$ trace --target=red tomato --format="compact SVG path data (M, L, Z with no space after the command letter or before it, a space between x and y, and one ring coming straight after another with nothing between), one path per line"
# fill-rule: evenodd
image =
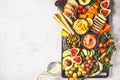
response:
M87 11L86 7L85 9L84 7L82 10L83 13L86 13Z
M103 46L105 48L108 46L104 43Z
M101 55L102 54L105 52L106 52L107 49L105 48L101 48L100 51Z
M103 47L103 43L101 41L99 44L99 47Z
M82 9L85 7L83 5L79 5L79 8Z
M107 57L105 57L104 60L104 62L109 62L111 60Z
M108 41L106 42L107 46L109 45Z
M103 1L101 0L97 0L97 3L101 3Z
M108 41L108 44L112 44L113 42L112 38L111 40L110 38Z
M79 14L83 12L82 11L81 9L77 9L79 10L77 11Z

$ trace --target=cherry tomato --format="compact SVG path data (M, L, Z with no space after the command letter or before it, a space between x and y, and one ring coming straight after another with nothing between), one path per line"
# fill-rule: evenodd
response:
M104 48L108 46L104 43L103 46Z
M110 38L108 41L108 44L112 44L113 42L112 38L111 40Z
M79 8L82 9L85 7L83 5L79 5Z
M81 11L83 10L79 9L77 11L79 14L83 12Z
M103 1L101 0L97 0L97 3L101 3Z
M101 55L102 54L105 52L106 52L107 49L105 48L101 48L100 51Z
M111 60L107 57L105 57L104 60L104 62L109 62Z
M109 45L108 41L106 42L107 46Z
M103 47L103 43L101 41L99 44L99 47Z
M87 11L86 7L85 9L84 7L82 10L83 13L86 13Z

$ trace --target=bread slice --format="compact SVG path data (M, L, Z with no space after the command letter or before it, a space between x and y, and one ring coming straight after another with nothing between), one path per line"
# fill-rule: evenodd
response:
M67 28L65 24L60 20L58 14L55 14L53 17L53 19L59 23L64 30L70 34L72 33L67 29Z

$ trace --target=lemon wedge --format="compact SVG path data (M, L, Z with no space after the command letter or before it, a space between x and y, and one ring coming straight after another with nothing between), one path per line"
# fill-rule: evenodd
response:
M66 31L62 29L61 31L61 35L64 36L68 36L69 35Z
M88 21L90 27L91 26L93 25L93 20L90 18L85 19Z

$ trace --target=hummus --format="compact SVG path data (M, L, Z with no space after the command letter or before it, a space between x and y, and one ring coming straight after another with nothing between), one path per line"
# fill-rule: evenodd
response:
M82 44L84 44L82 45L88 49L92 49L96 46L97 42L96 36L92 34L86 34L83 38Z

